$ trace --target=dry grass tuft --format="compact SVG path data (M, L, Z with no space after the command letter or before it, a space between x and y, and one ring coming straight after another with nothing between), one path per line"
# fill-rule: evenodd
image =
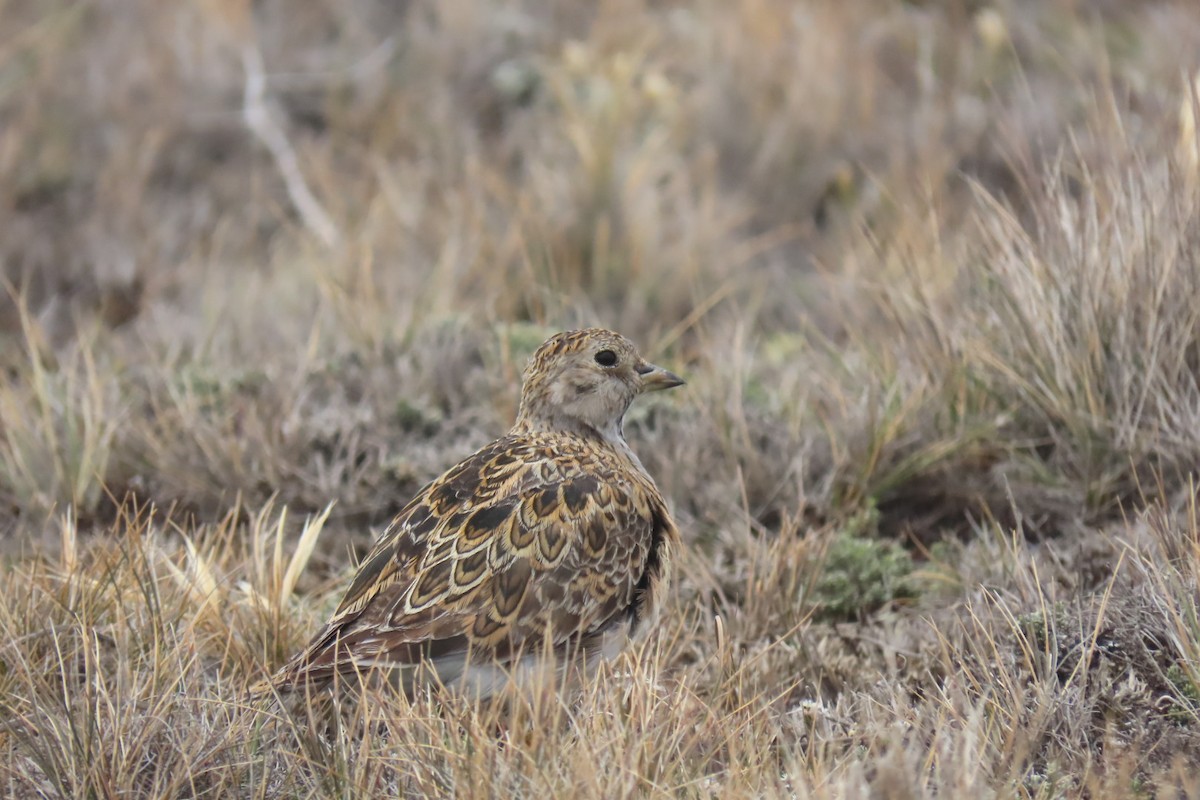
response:
M304 3L8 0L0 17L0 280L0 793L13 796L1093 797L1200 797L1200 534L1195 472L1200 459L1200 243L1196 121L1200 12L1184 2L702 3ZM523 361L548 332L583 323L613 326L689 378L688 389L634 410L626 430L686 530L686 554L660 631L579 692L535 694L507 708L373 690L362 699L257 709L244 692L297 649L324 619L373 534L422 483L508 425Z

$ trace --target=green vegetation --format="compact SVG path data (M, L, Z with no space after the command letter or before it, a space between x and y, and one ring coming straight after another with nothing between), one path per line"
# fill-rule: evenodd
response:
M899 545L893 542L838 535L830 545L814 588L813 603L817 606L820 617L833 620L856 620L868 615L895 600L915 597L916 591L909 579L913 566L911 556Z

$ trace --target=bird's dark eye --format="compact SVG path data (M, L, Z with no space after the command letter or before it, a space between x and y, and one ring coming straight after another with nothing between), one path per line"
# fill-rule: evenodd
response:
M612 367L618 362L618 355L612 350L606 349L597 352L594 358L597 364L606 367Z

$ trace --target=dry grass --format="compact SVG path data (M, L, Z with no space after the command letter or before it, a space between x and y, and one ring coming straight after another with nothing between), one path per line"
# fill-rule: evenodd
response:
M1090 797L1200 797L1200 377L1200 143L1196 133L1200 14L1192 2L782 2L322 2L0 0L0 628L0 793L16 796ZM244 689L302 644L328 612L376 529L427 479L508 426L523 360L549 331L585 323L616 327L690 379L688 389L634 410L628 433L680 516L687 548L662 630L579 693L534 695L509 708L387 695L268 712L243 705Z

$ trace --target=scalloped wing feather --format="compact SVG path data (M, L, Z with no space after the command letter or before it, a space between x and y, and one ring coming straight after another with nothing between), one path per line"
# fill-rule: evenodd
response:
M424 488L387 529L363 563L332 619L306 650L286 665L271 682L277 690L318 683L381 666L399 670L407 688L418 665L428 664L444 683L454 682L475 662L496 661L503 665L536 648L590 647L605 631L622 620L638 621L652 605L668 565L669 549L677 535L660 495L648 479L579 437L511 435L489 445Z

